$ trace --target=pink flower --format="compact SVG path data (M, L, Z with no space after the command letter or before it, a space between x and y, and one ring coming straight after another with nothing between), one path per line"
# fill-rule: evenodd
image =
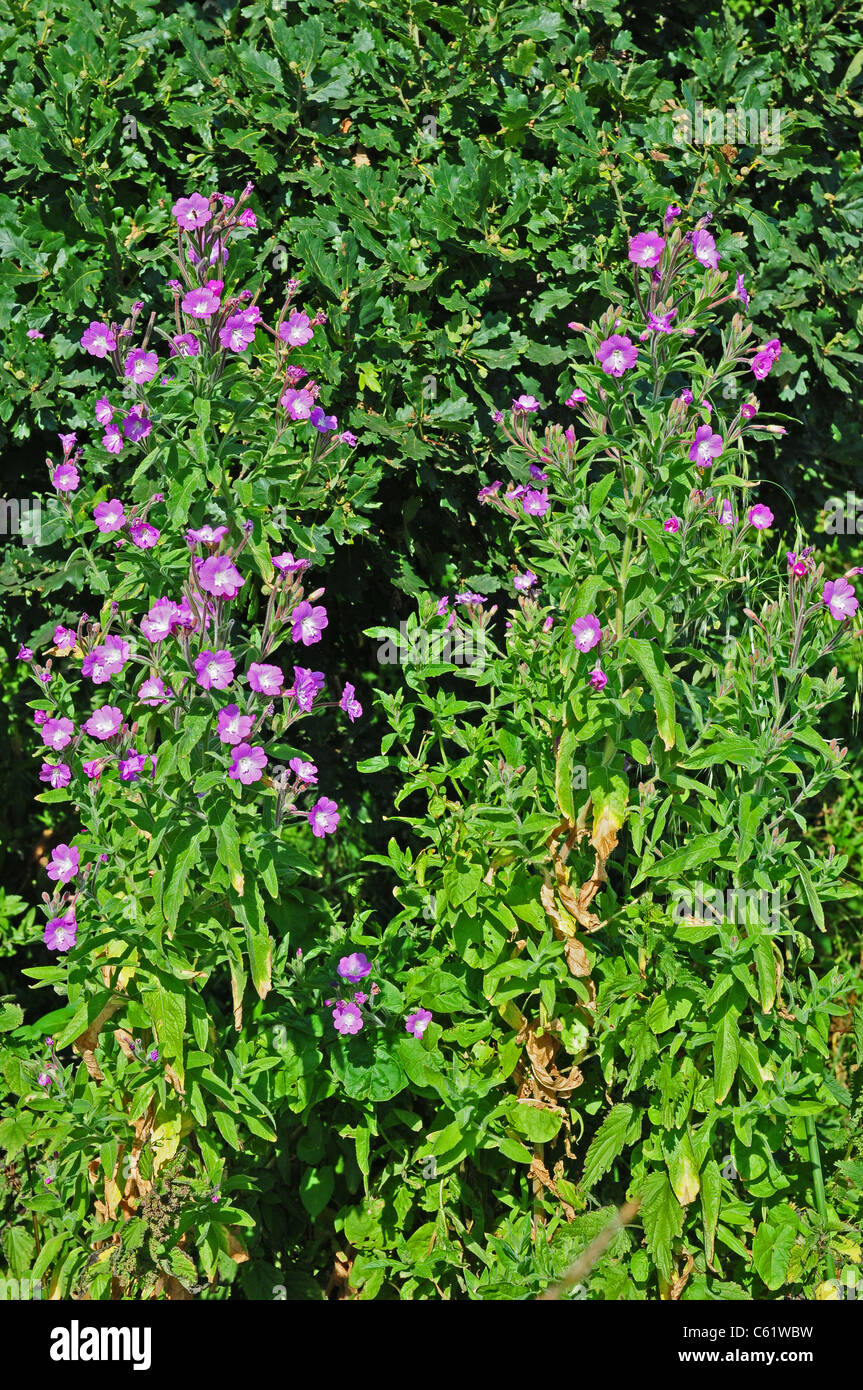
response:
M289 417L295 421L308 419L314 406L314 396L305 388L288 388L280 398L280 404L286 411Z
M52 789L63 788L68 785L71 779L71 771L68 765L63 763L51 764L43 762L40 769L39 780L50 785Z
M194 318L207 319L217 312L220 306L220 296L211 289L205 286L191 290L182 298L181 305L183 311Z
M157 707L167 702L167 695L162 677L152 676L144 681L138 689L137 694L139 701L150 707Z
M709 467L714 459L722 453L723 447L723 437L713 432L710 426L705 424L698 428L689 450L689 458L697 463L698 467L703 468Z
M405 1021L405 1026L408 1033L413 1034L416 1038L421 1039L428 1025L431 1021L433 1016L431 1012L427 1009L419 1008L407 1017Z
M518 413L534 413L541 408L540 403L535 397L529 394L522 394L513 400L512 405L513 412Z
M254 324L250 324L243 314L229 316L219 331L219 339L222 347L233 352L242 352L250 346L254 338L256 330Z
M840 621L850 618L856 613L859 605L853 588L843 576L835 581L826 581L821 597L833 618Z
M314 331L309 318L305 313L293 311L287 320L280 325L278 332L279 339L293 347L303 346L312 339Z
M748 523L757 529L764 529L772 525L774 518L774 514L766 505L758 504L749 509L748 514Z
M132 749L128 753L125 759L118 759L118 770L121 781L132 782L138 781L147 761L147 756Z
M75 648L77 641L76 633L60 624L58 624L54 630L52 641L58 656L67 655Z
M284 681L284 674L280 666L262 663L252 663L247 674L247 679L251 689L257 693L269 696L277 696L281 694Z
M207 649L200 653L193 663L198 684L204 689L226 689L232 682L236 663L230 652L223 649L217 652Z
M47 867L47 876L53 881L66 884L78 874L80 865L80 852L78 848L62 843L53 848L51 861Z
M92 320L89 326L82 336L80 341L81 345L89 354L102 359L111 351L116 349L117 343L110 326Z
M575 647L582 652L588 652L601 641L602 633L598 619L592 614L577 619L571 626Z
M654 232L639 233L629 241L629 260L635 264L644 268L652 268L658 264L665 246L664 240Z
M175 601L163 597L156 601L141 620L140 627L143 634L148 641L155 644L164 640L171 633L180 609Z
M123 720L123 715L119 708L105 704L95 710L83 727L85 733L98 740L104 741L112 737L121 727Z
M675 515L673 515L665 520L663 528L665 532L674 533L678 531L680 526L680 519Z
M261 779L268 760L263 747L253 747L246 743L242 743L233 750L231 767L228 774L230 778L240 781L242 785L248 785Z
M320 641L323 629L329 625L326 610L323 606L314 607L306 601L302 601L293 611L290 618L292 626L291 635L293 642L300 642L304 645L314 644Z
M69 718L48 718L42 726L41 733L43 744L54 751L60 751L70 743L74 732L74 724Z
M589 684L598 692L603 690L608 682L608 677L598 664L589 674Z
M720 525L731 527L736 519L730 500L726 498L723 501L720 512L717 519Z
M202 589L218 598L234 598L246 581L227 556L211 556L202 562L198 571L198 580Z
M295 699L298 706L303 712L308 713L312 708L315 698L323 687L325 682L324 674L305 668L301 668L294 666L294 683L289 691L284 692Z
M119 428L115 424L110 424L102 438L103 447L110 453L115 454L119 454L124 449L124 441L123 436Z
M46 925L43 937L44 942L48 949L64 953L69 951L76 944L77 932L77 924L73 910L71 908L65 915L51 918Z
M181 356L197 357L201 351L197 337L191 333L175 334L171 341L169 357Z
M199 528L187 530L186 535L187 541L191 544L200 543L208 545L217 545L222 538L228 534L228 526L211 527L208 523Z
M113 408L106 398L101 398L96 402L95 411L95 417L98 423L103 426L110 424L113 418Z
M604 373L617 379L623 376L624 372L634 366L637 360L638 350L627 336L614 334L601 343L596 353L596 359L600 364Z
M701 229L693 233L691 240L693 255L704 267L714 269L718 268L719 260L715 242L713 238L706 230Z
M534 489L526 489L521 499L524 514L542 517L548 512L550 506L547 489L538 490Z
M339 1001L333 1011L333 1020L336 1031L343 1035L355 1035L363 1028L363 1019L360 1009L356 1003Z
M194 230L205 225L212 217L209 201L197 193L193 193L190 197L179 199L172 208L172 214L180 227L188 231Z
M326 835L334 832L340 821L340 817L336 803L325 797L321 797L307 814L307 818L315 837L322 838Z
M226 744L235 745L243 743L250 735L255 722L254 717L250 715L242 715L236 704L231 704L218 711L217 731L220 741Z
M150 524L140 519L135 519L129 523L129 532L132 542L136 547L146 550L154 547L160 538L161 534L159 530Z
M289 767L299 781L307 785L316 785L318 778L318 769L314 763L298 758L292 758L289 763Z
M51 482L57 491L63 493L74 492L80 485L80 477L77 469L72 463L62 463L55 468L51 475Z
M98 529L103 534L114 532L123 528L126 523L126 519L122 502L115 499L98 503L94 509L93 515Z
M136 384L145 384L152 380L158 370L158 358L156 352L133 349L128 355L124 370L124 375Z
M350 721L354 722L358 717L362 715L362 706L355 697L355 689L352 684L346 683L340 702L340 708L347 714Z
M295 559L291 552L285 552L280 555L273 558L273 566L281 573L294 573L301 572L308 568L311 562L307 559Z
M132 442L139 442L147 437L152 429L152 420L145 414L140 406L135 406L122 421L122 428L124 436Z

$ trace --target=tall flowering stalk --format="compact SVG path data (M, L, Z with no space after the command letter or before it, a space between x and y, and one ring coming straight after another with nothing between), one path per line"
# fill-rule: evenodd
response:
M446 700L434 685L443 668L413 669L409 686L387 705L405 791L425 796L428 809L410 818L420 848L412 862L391 854L405 908L395 922L422 939L417 909L432 895L434 940L448 942L447 969L475 971L474 1005L491 1015L489 1042L507 1062L496 1081L496 1108L474 1140L475 1150L542 1145L523 1157L569 1221L592 1192L611 1204L639 1201L641 1229L654 1297L689 1284L696 1298L723 1281L810 1288L833 1269L837 1223L807 1200L812 1120L834 1137L845 1115L825 1077L830 1019L849 987L836 968L819 979L806 968L829 901L840 895L844 858L813 855L800 834L803 808L842 770L844 752L816 730L823 708L843 692L829 656L858 635L854 573L827 578L807 546L788 553L778 540L770 495L750 477L746 448L753 436L783 434L783 426L762 419L752 385L766 377L782 351L779 341L753 342L747 289L738 275L732 292L707 216L684 233L671 206L662 225L631 238L632 303L610 306L595 325L569 324L578 344L571 378L562 385L570 422L541 424L547 407L525 392L495 416L507 440L511 481L493 480L478 495L511 524L514 574L508 616L488 637L489 661L481 671L451 671L475 683L475 697ZM451 1020L438 1017L443 1051L465 1035L463 1008L454 1003ZM773 1253L778 1241L789 1257L781 1269ZM830 1200L843 1206L838 1173ZM420 620L435 622L429 597Z

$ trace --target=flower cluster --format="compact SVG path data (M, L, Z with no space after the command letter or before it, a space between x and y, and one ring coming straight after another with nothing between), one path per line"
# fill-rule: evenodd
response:
M363 1029L365 1020L362 1010L381 991L377 983L372 983L368 991L354 991L349 999L326 999L326 1007L332 1007L333 1026L340 1035L355 1035ZM339 959L337 970L338 979L341 986L360 983L372 973L372 964L363 952L353 952ZM408 1015L405 1020L406 1031L416 1037L421 1039L432 1017L432 1012L420 1007ZM376 1015L372 1014L375 1022L380 1023Z

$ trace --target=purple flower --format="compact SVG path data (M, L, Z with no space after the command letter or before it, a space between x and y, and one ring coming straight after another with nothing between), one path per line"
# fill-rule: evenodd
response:
M77 469L72 463L62 463L55 468L50 476L52 484L58 492L74 492L80 485L80 477Z
M711 466L713 460L721 454L723 449L723 438L712 431L711 426L706 424L699 427L690 446L689 455L690 460L695 461L700 468L705 468Z
M77 925L74 912L71 908L64 915L51 918L46 925L43 937L44 943L49 949L64 953L76 945Z
M323 434L334 431L337 427L337 418L334 416L327 416L321 407L317 406L311 412L309 418L310 422L319 433Z
M537 584L537 578L535 574L528 570L522 575L516 575L513 579L513 585L517 592L526 593Z
M89 326L82 336L80 341L81 345L89 354L102 359L111 351L116 350L117 343L111 328L107 325L92 320Z
M627 336L617 334L613 334L601 343L596 353L596 359L600 364L604 373L617 379L621 377L625 371L633 367L637 361L638 350Z
M739 274L736 277L736 282L734 296L743 303L744 307L748 307L750 302L750 298L745 288L744 279L743 275Z
M291 552L285 552L280 555L273 558L273 566L281 573L292 573L301 572L308 568L311 562L307 559L295 559Z
M78 848L62 843L53 848L51 861L47 867L47 876L53 881L67 884L78 874L80 866L80 852Z
M233 760L228 776L234 780L238 780L244 785L248 785L261 779L268 760L263 747L253 747L247 743L241 743L233 751L232 756Z
M89 780L93 781L99 778L103 769L104 761L100 759L96 759L82 764L82 769Z
M96 402L95 411L95 417L98 423L103 426L110 424L113 418L113 408L106 398L101 398Z
M161 642L170 634L179 613L179 608L176 602L168 598L164 597L156 601L141 620L140 627L143 634L148 641L155 644Z
M679 205L671 204L666 209L664 216L664 224L667 228L672 224L675 219L681 215L682 210Z
M578 404L582 403L587 400L586 393L579 388L575 388L569 397L567 398L565 403L568 408L573 408Z
M147 1059L152 1063L156 1063L159 1059L159 1053L158 1049L154 1047L147 1052Z
M325 684L324 673L294 666L294 683L290 690L286 693L294 698L302 711L308 713L312 708L314 700Z
M431 1021L433 1016L431 1012L427 1009L419 1008L407 1017L405 1021L405 1026L408 1033L413 1034L416 1038L421 1039L428 1025Z
M608 682L608 678L598 664L589 674L588 680L590 685L598 692L602 691Z
M220 296L208 287L204 286L190 291L182 298L181 305L183 311L194 318L207 319L217 312L220 306Z
M296 421L308 419L314 406L314 396L305 388L288 388L280 398L280 403L292 420Z
M720 512L717 519L720 525L731 527L736 519L734 514L732 505L730 500L726 498L723 501Z
M253 229L257 229L257 221L255 213L250 208L244 208L240 214L238 220L238 224L246 228Z
M218 711L217 730L220 741L226 744L235 745L243 743L250 735L255 722L254 717L250 715L243 715L236 704L231 704Z
M336 803L325 797L321 797L307 814L307 818L315 837L322 838L326 835L334 832L340 821L340 817Z
M117 638L108 637L104 644L95 646L84 658L82 666L82 675L90 678L96 685L107 683L116 674L121 672L129 655L128 644Z
M128 752L126 759L118 759L118 768L120 780L130 782L136 782L145 768L147 757L133 749Z
M758 504L749 509L748 514L748 523L757 529L764 529L772 525L774 519L774 515L767 505Z
M17 660L31 661L34 655L32 649L28 648L23 645L19 645L19 649L17 655Z
M187 530L186 535L187 541L191 544L200 543L208 545L217 545L223 537L228 534L228 526L211 527L208 523L199 528Z
M278 330L278 338L292 347L303 346L312 339L314 331L309 318L305 313L293 311L287 320L282 323Z
M842 621L853 616L857 611L859 605L853 588L843 576L835 581L827 581L822 592L822 600L827 606L831 616L837 620Z
M140 519L133 519L129 525L129 533L133 544L137 547L146 550L154 547L160 538L161 532L150 524Z
M98 709L94 709L82 730L92 738L99 738L102 743L108 738L113 738L122 723L122 711L114 705L100 705Z
M222 347L233 352L240 352L246 350L251 344L254 339L256 330L254 323L249 323L244 314L236 314L228 317L224 324L219 331L219 339Z
M521 499L524 515L544 516L549 509L548 489L537 490L533 489L526 489Z
M336 1031L343 1035L353 1035L359 1032L363 1026L363 1019L360 1009L356 1003L349 1002L345 1003L340 1001L333 1010L333 1020Z
M533 396L529 394L522 394L513 400L512 405L512 410L516 413L533 413L537 411L541 408L539 401Z
M680 526L680 520L677 516L673 515L666 519L663 526L664 532L674 533L678 531Z
M102 438L103 447L110 453L115 454L119 454L124 449L124 441L123 436L119 428L115 425L111 424L107 428L105 433Z
M77 641L76 632L59 624L55 628L52 640L59 656L66 655L75 648Z
M667 334L672 334L671 320L676 316L677 312L676 308L672 308L664 314L658 316L648 311L647 322L648 331L652 331Z
M123 528L126 523L126 519L122 502L114 499L97 503L93 513L98 530L104 534L114 532Z
M299 781L309 785L316 785L318 778L318 769L314 763L298 758L292 758L289 763L289 768L295 775Z
M329 625L326 610L323 606L313 607L308 601L303 601L295 608L290 616L291 626L291 637L294 642L300 642L304 645L311 645L320 641L323 629Z
M362 715L362 706L355 697L355 689L352 684L346 683L340 702L340 707L348 716L350 722L354 722L358 717Z
M162 678L155 676L151 676L144 681L138 689L137 694L139 701L150 707L157 707L167 702L166 690Z
M125 364L124 375L136 384L145 384L152 380L158 370L158 358L156 352L133 349L129 354Z
M652 268L658 264L665 246L664 240L654 232L638 234L629 241L629 260L642 268Z
M577 619L571 626L575 647L582 652L587 652L601 641L602 631L598 619L591 614Z
M280 666L264 663L252 663L246 677L251 688L254 692L269 696L277 696L281 694L284 681L284 674Z
M152 428L152 422L147 415L143 413L139 406L135 406L123 420L122 425L123 435L132 442L139 442L148 436Z
M202 589L218 598L234 598L246 581L227 556L211 556L202 562L198 571L198 580Z
M209 201L197 193L193 193L189 198L179 198L172 208L172 214L180 227L188 231L194 230L205 225L212 217Z
M31 340L44 339L44 334L37 329L32 328L27 330L26 336Z
M351 448L356 446L357 442L357 437L350 431L344 431L339 435L340 442Z
M43 744L54 751L60 751L70 743L74 732L74 724L70 719L63 717L61 718L50 718L42 725L41 732Z
M65 763L50 764L44 761L41 766L39 777L40 781L49 784L53 790L66 787L71 779L71 770Z
M372 969L372 965L364 953L356 952L340 958L337 969L337 973L342 979L352 983L357 983L370 974Z
M200 347L197 337L192 333L176 334L172 339L169 353L169 357L182 356L195 357L199 355Z
M701 229L693 233L691 243L693 254L700 264L707 268L718 269L719 260L715 240L706 230Z
M234 676L235 662L230 652L224 649L217 652L207 649L200 653L193 663L198 683L204 690L229 688Z

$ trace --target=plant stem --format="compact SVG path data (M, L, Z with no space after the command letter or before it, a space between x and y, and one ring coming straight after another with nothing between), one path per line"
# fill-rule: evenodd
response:
M815 1204L820 1218L825 1227L827 1223L827 1210L826 1195L820 1151L814 1117L810 1114L806 1118L806 1127L808 1139L810 1160L813 1167L813 1187ZM830 1279L836 1279L836 1269L832 1254L828 1247L825 1252L825 1256L828 1272Z

